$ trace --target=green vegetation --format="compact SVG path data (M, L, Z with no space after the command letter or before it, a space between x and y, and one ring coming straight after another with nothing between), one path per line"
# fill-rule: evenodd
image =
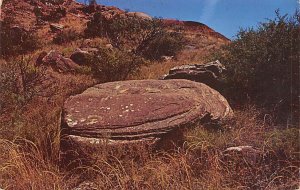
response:
M107 37L111 42L113 46L119 49L130 50L138 55L142 55L146 58L154 60L160 59L164 55L168 56L172 56L176 55L179 51L183 49L185 42L184 38L182 34L178 32L169 32L164 26L160 19L152 19L154 20L143 19L136 17L132 17L126 18L120 17L108 20L100 13L94 14L94 20L88 23L88 26L85 32L86 36L98 36Z
M140 54L141 54L146 58L152 60L157 60L161 59L162 56L174 56L180 51L183 49L185 42L184 43L184 38L182 34L177 32L161 32L157 34L152 38L147 39L149 40L143 42L143 44L141 44L137 50Z
M130 74L134 74L139 71L140 68L147 63L142 57L134 55L133 53L121 51L116 49L114 50L100 48L98 53L90 57L88 65L89 65L94 76L102 81L110 81L125 80Z
M225 80L225 85L224 94L236 103L244 103L251 102L268 109L273 112L278 116L281 115L283 119L289 117L293 120L297 120L299 113L299 102L298 98L299 92L299 78L300 26L300 15L298 10L293 17L281 16L277 10L277 18L260 24L258 29L243 29L238 32L237 37L232 43L224 47L221 52L216 56L220 61L226 65L227 69Z

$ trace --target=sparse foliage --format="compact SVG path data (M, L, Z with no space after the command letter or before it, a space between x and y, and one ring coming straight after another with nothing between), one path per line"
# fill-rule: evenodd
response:
M40 83L42 78L44 74L41 70L30 64L29 58L22 58L9 63L5 63L0 65L0 90L1 88L0 95L0 110L3 111L11 106L15 107L16 106L22 106L30 100L36 95L37 95L36 86Z

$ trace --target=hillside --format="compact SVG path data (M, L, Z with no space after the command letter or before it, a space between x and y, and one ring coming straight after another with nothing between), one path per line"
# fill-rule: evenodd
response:
M261 32L247 31L242 34L248 38L231 41L204 23L166 19L157 19L141 12L130 12L114 7L97 4L85 5L72 0L2 0L0 25L0 189L15 190L44 190L149 189L296 189L299 185L299 132L296 119L298 105L293 98L298 97L297 91L286 88L290 83L292 88L300 83L292 81L299 75L292 69L297 61L296 48L291 51L280 51L281 42L275 38L282 35L271 35L262 32L278 31L274 28ZM286 50L297 41L297 29L289 29L291 40L283 43ZM292 67L286 67L281 60L288 60ZM280 23L280 33L284 25ZM276 63L278 67L273 67L272 62ZM291 91L291 100L282 97L289 97ZM277 26L275 21L270 27ZM279 59L270 59L278 55ZM270 46L270 41L277 45Z
M35 60L37 58L38 52L45 51L49 51L53 49L70 53L80 46L87 37L83 36L84 31L87 27L87 24L92 18L95 13L100 11L104 15L109 18L117 17L121 15L128 16L133 13L127 13L123 10L114 7L98 5L96 7L83 5L73 0L59 2L56 4L51 4L50 1L45 4L40 1L28 0L23 0L19 1L15 0L3 1L1 19L2 25L9 25L6 27L17 27L28 32L37 37L37 39L41 45L38 50L30 53ZM141 78L157 78L164 74L173 66L192 63L200 63L204 61L203 58L220 47L220 46L229 42L229 40L218 32L216 32L204 24L195 22L171 20L163 20L165 27L180 28L186 39L185 47L178 56L176 60L170 61L162 66L155 63L142 70L150 74ZM74 41L60 45L56 45L52 41L59 31L52 31L50 27L51 24L62 25L66 31L71 31L75 34ZM42 23L36 23L39 21L35 13L40 11ZM100 40L107 44L112 43L105 38ZM99 39L91 39L91 41L99 41ZM38 7L38 11L33 9Z

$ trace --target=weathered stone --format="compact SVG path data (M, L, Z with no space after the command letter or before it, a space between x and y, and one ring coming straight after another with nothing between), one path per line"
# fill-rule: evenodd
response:
M80 184L76 187L71 190L96 190L98 189L96 185L94 183L90 182L84 182Z
M173 56L162 56L161 59L163 61L169 61L173 59L175 57Z
M81 48L83 49L77 48L75 52L70 56L70 59L74 61L76 63L80 65L86 65L89 61L89 59L96 53L100 51L96 48Z
M183 65L170 69L169 74L165 75L162 79L166 80L167 79L185 79L204 83L218 90L220 83L218 79L220 78L221 74L225 69L224 65L222 65L218 60L216 61L203 64Z
M113 50L113 45L111 44L106 44L105 47L106 49Z
M241 158L245 161L250 164L252 164L256 163L258 159L260 154L261 154L261 151L258 150L253 148L252 146L239 146L235 147L230 147L225 150L224 153L223 153L226 159Z
M0 18L1 16L1 12L3 0L0 0Z
M136 17L142 19L148 20L152 20L152 17L149 15L145 13L141 12L129 12L126 14L130 17Z
M75 96L71 96L64 104L62 124L64 133L67 137L78 144L99 144L106 142L110 144L118 143L133 143L146 141L153 143L162 138L167 134L175 130L180 128L194 125L195 123L228 118L232 115L232 110L225 98L216 91L204 84L185 80L141 80L139 81L124 81L101 84L95 86L88 89L81 94Z
M46 56L45 53L42 52L38 58L39 62L37 62L37 65L41 65L41 64L45 65L50 66L54 69L53 70L60 72L71 72L76 70L80 68L80 66L75 63L70 59L63 56L58 52L54 50L51 50ZM44 56L43 58L41 57Z
M50 24L50 28L52 32L58 32L63 30L64 28L64 26L60 24Z
M39 54L39 55L37 59L36 60L36 66L39 66L43 64L44 62L43 63L43 59L47 54L47 52L43 51Z

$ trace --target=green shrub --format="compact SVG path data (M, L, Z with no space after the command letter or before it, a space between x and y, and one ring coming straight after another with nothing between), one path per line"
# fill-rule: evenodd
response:
M119 49L131 50L137 54L149 59L158 59L164 55L168 56L174 55L183 48L184 42L183 35L177 32L169 32L163 24L160 19L155 19L149 20L145 19L141 19L137 17L117 17L113 19L107 19L100 13L96 13L92 21L88 23L88 26L84 33L88 36L99 36L106 37L109 39L113 46Z
M95 75L95 77L102 80L103 81L110 81L125 80L128 75L133 74L139 70L142 65L146 64L145 60L142 58L131 53L118 50L110 51L112 50L104 49L100 49L98 53L91 57L89 61L89 64L91 68L91 72Z
M163 56L175 56L178 52L182 50L184 46L184 38L182 34L181 33L173 32L161 32L155 36L147 42L144 45L143 49L140 50L142 55L148 59L153 60L157 60L161 58Z
M223 93L235 103L243 103L250 101L276 112L277 115L290 117L292 119L292 115L287 115L293 113L297 117L299 106L299 102L298 98L299 92L299 77L300 27L299 23L300 19L300 15L298 11L292 17L282 16L276 11L277 16L276 19L261 23L257 29L241 29L238 33L236 39L222 49L222 53L217 54L217 58L226 65L227 69L225 78L226 88Z
M122 48L129 43L131 46L138 46L139 44L150 36L162 30L161 20L155 19L151 20L141 19L137 17L125 17L117 16L112 19L107 19L102 13L98 12L94 16L92 20L87 24L87 29L85 30L85 34L90 37L91 36L96 36L107 37L115 47Z

